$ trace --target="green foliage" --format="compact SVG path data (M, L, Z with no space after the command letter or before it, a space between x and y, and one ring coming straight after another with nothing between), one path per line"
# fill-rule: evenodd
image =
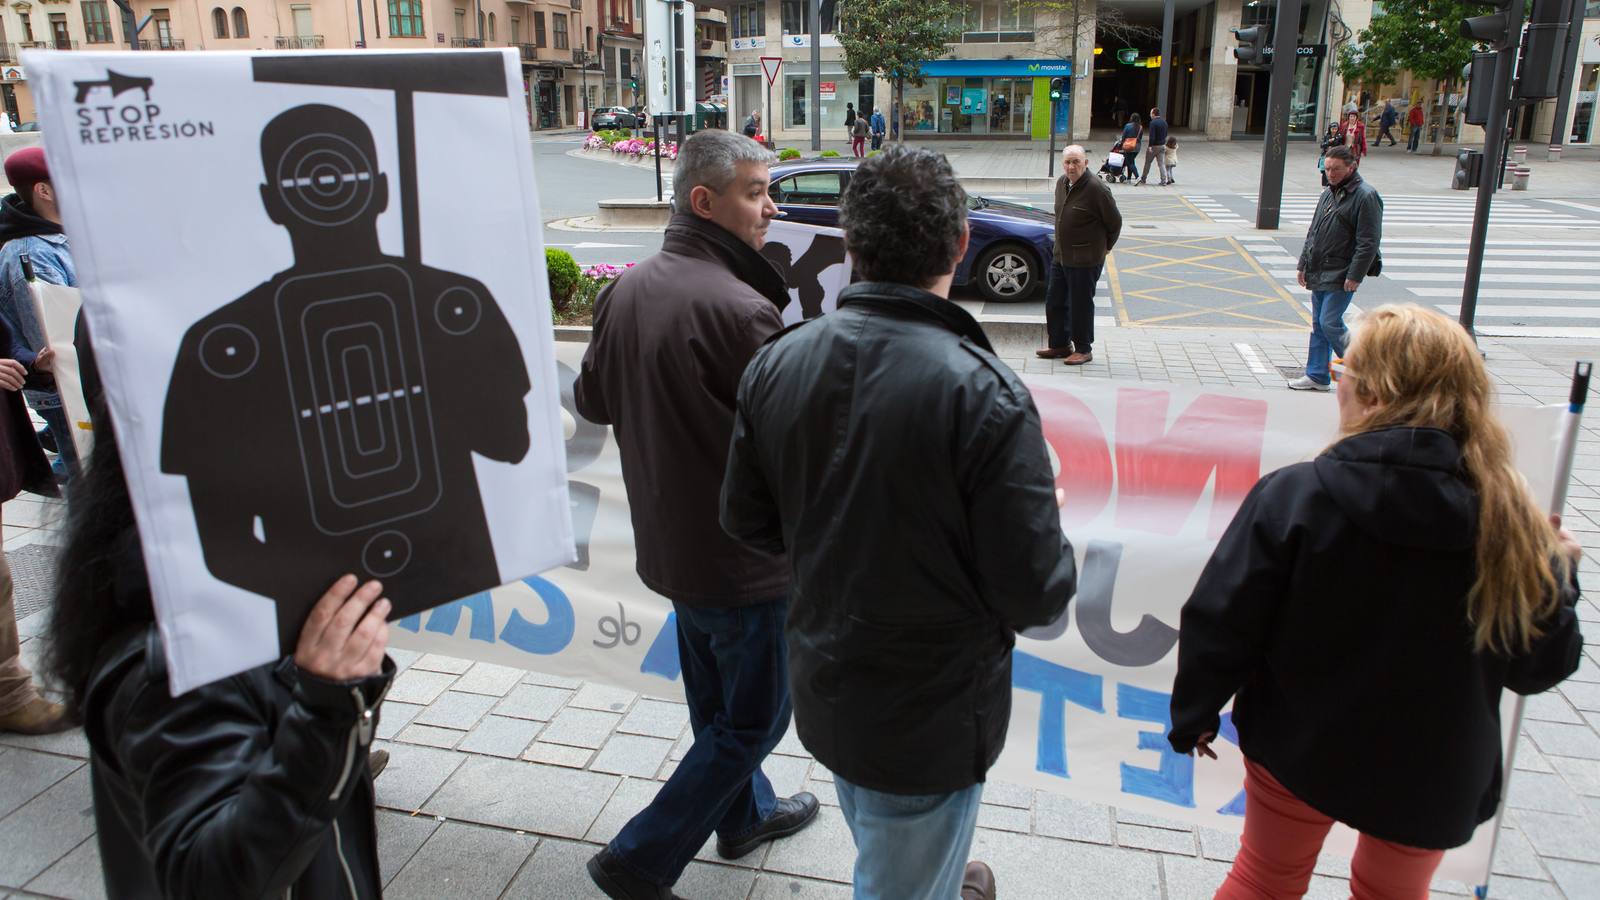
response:
M1336 65L1339 73L1347 85L1368 84L1393 84L1398 75L1397 70L1392 63L1376 53L1370 52L1366 45L1352 42L1340 45Z
M838 151L829 149L831 150L825 150L821 152L820 156L824 158L835 158L841 156Z
M908 81L915 85L922 85L921 63L946 56L948 44L960 40L963 5L951 0L852 0L840 7L842 25L837 35L845 54L844 67L850 79L859 79L863 73L875 73L895 82Z
M883 151L880 149L876 149L868 152L867 155L869 158L880 154Z
M1475 46L1473 40L1460 36L1459 25L1462 19L1486 12L1484 5L1456 0L1385 0L1383 11L1355 36L1363 51L1347 65L1347 54L1342 47L1338 62L1341 74L1348 80L1364 80L1376 83L1391 81L1397 71L1408 70L1422 79L1445 81L1459 78L1461 69L1469 63Z
M800 151L794 148L783 148L778 151L777 156L780 161L785 161L797 159L801 157Z
M546 248L546 261L551 299L553 309L563 310L567 307L579 285L581 277L581 271L571 254L558 248Z

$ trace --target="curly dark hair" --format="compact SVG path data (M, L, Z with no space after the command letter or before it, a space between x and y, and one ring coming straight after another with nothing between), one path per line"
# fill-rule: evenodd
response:
M954 270L967 220L967 195L944 154L896 145L858 165L841 200L840 219L848 252L864 280L928 287L941 276Z

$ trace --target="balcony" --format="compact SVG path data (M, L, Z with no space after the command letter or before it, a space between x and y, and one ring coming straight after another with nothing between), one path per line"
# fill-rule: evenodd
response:
M638 33L633 22L623 17L611 17L607 23L603 18L604 25L602 30L607 34L630 37L637 36Z
M698 57L719 58L727 58L727 41L703 39L699 42L699 48L696 54Z
M450 39L450 46L457 49L466 48L484 48L486 44L485 40L480 38L468 38L456 37Z
M22 50L79 50L79 42L72 40L57 40L55 41L43 41L21 42L9 45L9 60L15 60Z
M325 38L321 35L299 35L283 36L274 36L274 44L276 49L302 50L307 49L323 49L325 45Z
M709 22L719 24L728 24L727 12L724 10L701 6L696 6L695 19L701 22Z
M182 39L170 39L163 43L160 39L155 40L139 40L139 49L144 51L185 50L185 41Z
M536 61L538 57L537 54L537 45L530 43L519 43L514 45L519 51L522 61Z

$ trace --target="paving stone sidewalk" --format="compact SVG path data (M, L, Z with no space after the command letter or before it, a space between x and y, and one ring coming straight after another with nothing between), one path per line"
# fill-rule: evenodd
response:
M582 863L652 797L687 749L687 711L679 701L489 664L396 651L402 671L384 708L379 742L394 758L377 783L381 863L389 897L597 898ZM996 782L985 793L973 855L993 864L1003 898L1208 898L1225 875L1238 843L1228 835ZM1497 898L1600 898L1600 607L1587 598L1580 609L1587 631L1586 657L1573 680L1529 702L1490 896ZM41 738L0 735L0 896L104 897L81 731ZM1300 364L1305 337L1281 332L1115 329L1097 343L1095 362L1076 370L1032 358L1037 337L1017 327L996 336L997 351L1014 369L1071 378L1282 388L1278 368ZM791 732L764 767L779 793L810 789L826 804L814 827L732 864L703 849L676 889L694 900L802 900L846 898L853 848L826 770L809 758ZM1489 339L1483 344L1502 397L1510 403L1563 402L1572 360L1600 349L1552 340ZM1588 551L1579 571L1592 584L1600 584L1600 417L1592 417L1579 446L1567 523ZM5 549L58 542L59 507L25 495L4 507ZM1348 897L1348 863L1332 857L1322 860L1310 897ZM22 621L24 660L36 662L45 612ZM1467 885L1440 883L1437 896L1466 896ZM1335 414L1332 396L1311 394L1303 399Z

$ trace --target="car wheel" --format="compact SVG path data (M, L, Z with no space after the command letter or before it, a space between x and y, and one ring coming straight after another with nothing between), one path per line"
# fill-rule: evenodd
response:
M1033 295L1042 279L1041 267L1031 252L1018 244L1001 244L985 250L974 266L973 275L980 293L986 300L997 302L1012 302L1024 300Z

